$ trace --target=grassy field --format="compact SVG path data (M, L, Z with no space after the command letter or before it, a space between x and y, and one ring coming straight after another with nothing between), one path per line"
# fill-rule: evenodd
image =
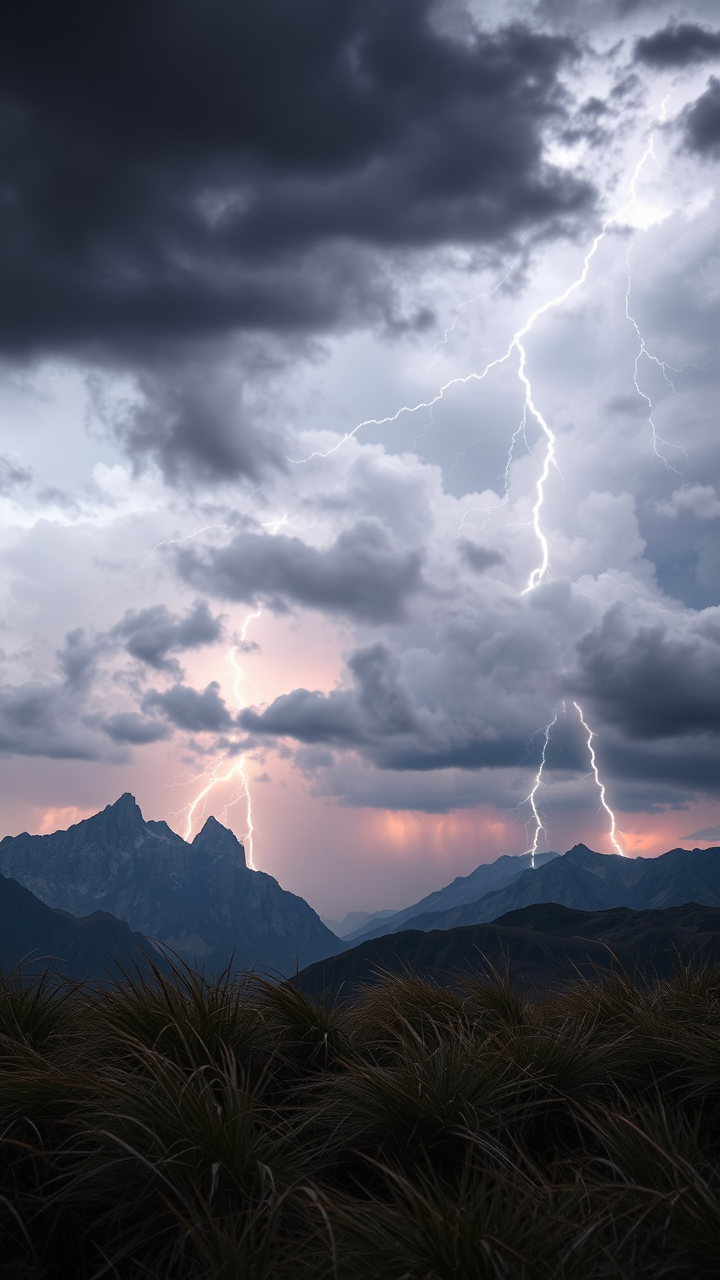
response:
M0 1271L4 1280L81 1280L92 1277L264 1280L275 1277L415 1280L632 1277L715 1277L720 1260L720 970L702 970L648 988L621 977L604 984L577 984L558 997L530 1004L505 980L466 979L451 992L410 976L382 981L345 1005L328 1005L256 978L208 984L187 972L103 991L6 980L0 992Z

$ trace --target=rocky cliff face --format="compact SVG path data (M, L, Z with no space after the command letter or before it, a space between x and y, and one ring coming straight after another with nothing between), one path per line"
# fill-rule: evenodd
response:
M185 957L217 972L231 962L236 969L259 965L285 973L344 949L342 944L303 899L283 890L271 876L247 869L243 847L231 831L211 817L191 844L186 842L163 822L146 821L133 797L128 793L94 816L65 830L44 836L21 835L0 840L0 872L17 880L45 903L82 916L98 910L108 911L148 937L155 938Z

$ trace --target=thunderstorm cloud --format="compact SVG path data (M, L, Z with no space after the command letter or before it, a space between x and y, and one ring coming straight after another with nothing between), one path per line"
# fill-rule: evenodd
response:
M425 846L426 865L470 869L486 853L526 849L529 794L550 724L542 794L548 843L607 840L577 702L592 729L602 776L632 848L653 851L716 831L720 784L720 465L718 450L720 30L714 3L481 0L110 0L6 5L0 49L0 410L4 427L0 465L0 784L5 829L28 827L63 805L89 811L128 789L143 795L144 810L184 830L198 790L242 831L248 787L254 797L265 865L304 893L359 867L372 844L381 884L408 829L421 842L423 815L456 815ZM335 827L334 809L408 814L407 825L363 827Z

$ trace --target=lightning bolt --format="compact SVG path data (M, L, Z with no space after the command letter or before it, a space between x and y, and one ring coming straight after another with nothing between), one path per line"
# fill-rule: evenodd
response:
M460 304L456 309L454 318L451 325L445 329L443 336L424 355L436 355L440 347L448 343L449 335L454 331L460 317L460 312L481 299L487 300L493 297L507 281L520 260L519 254L511 264L505 274L498 282L493 289L486 293L480 292ZM427 372L435 362L431 362L427 367Z
M537 803L537 795L542 783L542 776L546 761L546 755L552 727L557 723L557 712L551 721L546 726L544 730L544 737L540 764L531 791L522 803L529 803L532 811L535 828L531 847L524 852L531 854L531 867L535 868L535 858L541 831L547 835Z
M245 796L247 800L247 810L249 826L249 836L243 838L249 868L254 869L252 850L252 822L250 797L243 765L244 757L237 761L233 762L226 773L219 773L219 763L210 766L208 781L186 809L184 840L190 840L195 819L201 805L199 816L204 813L204 801L211 791L220 783L228 782L237 777L241 783L223 809L223 817L227 816L227 810Z
M625 296L625 318L633 326L638 342L638 347L634 361L633 380L637 394L646 403L648 411L648 423L651 429L651 445L654 455L663 462L667 470L677 475L683 480L683 474L672 466L662 450L668 448L675 448L684 455L686 463L688 463L687 451L681 446L674 445L659 436L654 418L654 405L650 396L640 388L639 379L640 362L644 357L660 370L666 383L675 394L675 387L667 372L668 365L648 350L642 333L636 320L630 311L630 299L632 286L631 249L630 245L626 258L628 287Z
M488 362L482 371L452 378L442 385L431 399L412 405L403 405L391 415L363 420L326 451L315 451L302 459L287 458L292 465L303 465L314 459L326 459L341 448L364 427L392 425L404 414L432 408L442 400L449 389L475 382L482 382L492 370L504 364L516 353L518 358L518 377L524 393L523 431L530 415L535 419L544 438L545 451L535 489L535 496L531 511L531 524L540 549L540 563L531 571L523 595L533 591L545 577L549 568L549 544L541 522L546 487L552 467L557 467L555 434L536 403L527 367L527 353L524 341L540 318L567 302L576 291L585 285L594 259L600 246L613 226L649 224L637 193L637 185L645 165L651 160L660 167L654 149L655 129L651 128L646 146L634 168L624 203L604 220L585 255L580 273L566 288L534 309L522 325L513 335L505 353ZM653 120L652 124L662 124L666 120L668 95L662 102L659 116ZM642 346L636 361L636 388L642 396L637 380L638 363L643 354L650 355L642 341L639 329L635 326ZM653 423L653 448L662 443ZM626 297L626 316L634 324L628 310L629 304ZM515 431L510 457L519 432Z
M616 820L614 812L607 803L605 787L599 775L593 741L596 735L587 724L582 710L578 703L574 702L581 724L587 735L587 745L590 757L591 767L596 784L599 790L601 806L604 808L610 819L610 840L617 854L623 857L626 856L616 837Z
M530 792L521 803L530 805L535 826L531 847L524 852L531 854L531 867L535 867L535 859L541 833L548 835L537 803L538 793L542 785L543 774L546 764L547 749L551 738L551 731L558 719L557 711L551 721L545 726L540 763ZM600 777L593 742L596 736L587 723L582 710L578 703L574 702L581 724L587 735L587 746L590 758L591 770L600 794L600 801L610 820L610 839L615 850L622 858L626 856L617 838L617 827L615 815L607 802L605 786ZM565 702L561 708L565 714ZM528 753L531 747L528 743Z
M203 776L208 780L186 809L184 838L189 841L198 811L202 815L206 798L218 784L237 779L238 784L230 799L223 808L223 818L227 815L228 810L241 800L245 799L246 813L246 831L241 841L245 848L247 864L250 869L255 870L253 851L255 829L253 821L252 798L243 755L231 762L225 772L220 772L221 762L215 762ZM234 671L233 693L236 706L239 711L244 704L240 688L244 673L236 658L239 645L234 645L225 658L232 664ZM259 609L246 617L240 632L240 644L245 643L250 622L260 617L263 611Z
M285 526L290 523L288 515L285 511L280 517L268 522L263 523L262 527L270 529L273 536L277 534L280 528ZM251 615L252 618L260 615ZM247 620L245 625L247 625Z

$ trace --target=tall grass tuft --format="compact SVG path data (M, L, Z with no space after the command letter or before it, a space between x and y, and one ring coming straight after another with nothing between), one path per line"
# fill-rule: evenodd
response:
M3 1280L262 1280L642 1280L715 1276L720 1249L720 970L680 970L672 980L645 983L618 972L594 983L582 979L559 994L530 1001L501 972L464 975L445 988L410 973L384 977L336 1002L249 974L212 981L179 964L171 971L129 975L103 990L14 974L0 985L0 1256Z

